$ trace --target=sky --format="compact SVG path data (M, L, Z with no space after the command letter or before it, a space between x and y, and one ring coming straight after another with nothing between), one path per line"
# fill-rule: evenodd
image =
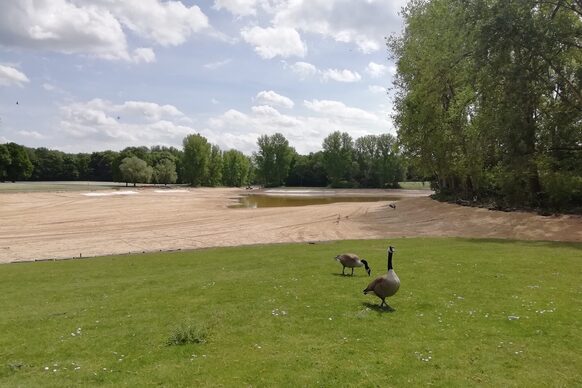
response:
M399 12L405 0L74 0L1 0L0 5L0 143L13 142L31 147L45 147L72 153L122 149L129 146L165 145L181 148L183 137L197 132L224 150L236 149L248 154L257 150L257 137L281 132L300 154L321 150L324 138L334 131L348 132L354 139L371 134L396 133L390 118L392 106L388 91L395 69L385 45L385 37L401 31L402 23Z

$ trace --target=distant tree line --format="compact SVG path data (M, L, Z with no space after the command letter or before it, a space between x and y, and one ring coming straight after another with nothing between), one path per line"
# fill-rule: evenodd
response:
M79 180L124 182L128 184L147 183L167 184L180 183L195 186L223 186L238 187L254 184L269 186L360 187L396 187L405 177L406 167L394 137L388 134L367 136L353 140L349 134L336 131L324 140L321 151L304 155L298 154L281 133L260 136L257 141L258 151L248 156L237 150L223 151L200 134L192 134L183 138L183 149L162 146L146 147L128 147L121 151L107 151L71 154L45 148L29 148L14 143L0 144L0 181L72 181Z
M412 168L420 174L434 177L435 187L440 195L464 200L495 201L498 206L582 210L582 2L578 0L569 1L526 0L518 1L496 0L415 0L409 2L403 13L405 28L402 34L389 39L388 46L397 64L395 82L395 121L403 151Z

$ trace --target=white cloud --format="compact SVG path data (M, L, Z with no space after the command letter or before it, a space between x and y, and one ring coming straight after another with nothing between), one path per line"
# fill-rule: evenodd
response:
M337 118L361 121L359 120L376 122L374 121L379 121L378 116L362 109L346 106L343 102L331 100L319 100L315 99L311 101L304 100L304 106L310 110L320 114L326 115L330 117Z
M43 89L45 89L47 91L52 91L56 90L56 87L54 85L45 82L45 83L42 84Z
M338 70L340 69L331 69L321 70L309 63L305 62L296 62L292 65L288 65L284 61L284 66L290 68L294 73L298 75L300 79L304 80L317 74L322 82L333 81L350 83L359 81L362 79L361 75L357 72L346 69Z
M229 58L221 61L211 62L204 65L205 68L212 70L222 67L226 65L232 61L233 60Z
M374 62L370 62L366 68L366 72L373 78L378 78L382 76L388 72L388 66L380 64Z
M155 58L152 49L139 48L130 53L125 30L133 32L137 36L162 45L177 45L183 43L193 34L209 27L208 19L197 6L186 7L181 1L137 0L113 1L109 0L78 0L74 1L60 0L28 0L26 1L8 1L0 2L0 44L4 45L53 51L69 54L83 54L109 60L121 60L137 62L152 62Z
M263 28L257 26L250 28L241 29L241 35L245 41L255 47L255 52L264 59L271 59L277 56L285 57L295 56L304 57L307 51L307 47L296 30L292 28L282 27L273 27Z
M208 17L195 5L188 7L180 1L136 0L113 1L109 0L83 0L90 6L96 2L111 10L122 24L137 35L151 40L163 46L175 46L183 43L194 33L199 32L209 27Z
M340 101L318 100L304 101L304 104L314 115L285 115L272 107L263 105L251 107L248 113L233 109L208 120L208 127L202 132L209 140L225 149L234 148L249 154L257 149L256 141L259 135L266 134L282 133L289 141L291 146L301 153L306 153L321 149L322 140L333 131L337 129L348 132L355 138L370 134L394 133L393 127L384 112L371 112L361 109L347 106Z
M279 3L272 23L276 26L283 26L297 29L301 31L320 34L340 42L355 44L361 52L366 53L380 50L384 45L384 37L400 30L401 22L397 15L397 11L406 4L405 0L392 1L378 0L355 1L351 0L295 0L287 2Z
M190 121L175 107L171 105L160 105L152 102L136 101L127 101L121 104L115 104L109 101L100 99L94 99L87 102L77 102L61 106L61 116L60 129L66 134L82 140L91 141L93 146L107 147L113 149L118 149L133 145L179 144L186 135L197 131L188 126L179 123L183 121Z
M155 62L156 58L154 51L150 48L138 48L134 50L132 58L135 63L150 63Z
M16 132L23 137L30 138L38 140L39 139L43 139L47 137L45 136L40 133L36 131L30 131L23 130Z
M294 102L289 98L278 94L271 90L269 91L263 91L259 92L255 98L255 101L260 104L263 104L273 106L278 106L286 108L293 108Z
M386 94L387 90L387 88L383 86L377 85L369 85L368 88L369 91L376 94Z
M43 49L67 53L84 53L107 59L122 59L129 60L126 39L120 23L108 9L96 6L81 6L62 0L39 0L34 2L30 1L19 2L15 1L1 2L0 9L0 44L14 46Z
M341 70L333 69L328 69L322 72L322 80L326 81L331 79L332 80L340 82L357 82L361 80L361 77L359 73L355 72L345 69Z
M257 5L257 0L215 0L213 8L218 10L225 9L231 13L238 16L252 16L256 15L257 11L256 9Z
M318 73L318 69L313 65L309 63L305 62L295 62L294 64L290 66L293 72L297 74L298 74L301 79L305 79L314 75Z
M24 83L28 83L29 81L28 77L24 73L17 69L13 67L5 65L0 64L0 86L10 86L14 85L22 87Z

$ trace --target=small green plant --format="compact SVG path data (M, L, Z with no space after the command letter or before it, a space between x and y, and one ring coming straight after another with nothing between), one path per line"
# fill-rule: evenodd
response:
M182 324L174 329L169 337L165 343L169 346L177 345L194 344L198 344L207 343L208 331L206 327L202 325L194 323L185 323L187 324Z

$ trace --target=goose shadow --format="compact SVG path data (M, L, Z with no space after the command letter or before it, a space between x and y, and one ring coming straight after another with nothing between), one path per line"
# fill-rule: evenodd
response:
M339 277L352 278L362 278L363 276L355 274L353 275L349 274L345 274L333 272L332 271L331 275ZM368 276L365 277L368 278Z
M362 302L362 305L374 311L381 313L392 313L396 312L396 310L390 306L386 307L382 307L378 304L375 304L367 302Z

